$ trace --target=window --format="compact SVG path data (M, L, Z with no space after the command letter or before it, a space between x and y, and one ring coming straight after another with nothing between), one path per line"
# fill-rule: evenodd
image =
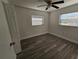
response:
M33 15L32 18L32 26L41 25L43 24L43 17L41 16L37 16Z
M60 17L60 24L59 22L60 25L69 26L78 26L78 12L74 12L72 13L62 14Z

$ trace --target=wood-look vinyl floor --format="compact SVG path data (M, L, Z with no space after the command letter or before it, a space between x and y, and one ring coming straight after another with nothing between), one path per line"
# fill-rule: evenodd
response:
M22 51L23 49L22 53L20 53L17 57L17 59L77 59L78 51L78 46L77 48L78 45L65 40L53 35L49 34L45 34L45 35L36 36L36 37L29 38L25 40L23 40L21 41Z

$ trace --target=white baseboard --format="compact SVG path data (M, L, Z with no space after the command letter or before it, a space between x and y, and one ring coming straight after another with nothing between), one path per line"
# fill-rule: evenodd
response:
M24 39L30 38L36 36L42 35L47 33L49 32L43 32L45 33L36 34L25 37L22 37L21 40Z
M75 40L70 40L69 38L56 34L52 33L48 33L54 35L67 40L77 44L79 43Z
M54 33L44 32L45 33L36 34L25 37L22 37L21 40L24 39L30 38L36 36L42 35L48 33L59 37L67 40L75 43L77 44L79 43L75 40L70 40L69 38L59 35Z

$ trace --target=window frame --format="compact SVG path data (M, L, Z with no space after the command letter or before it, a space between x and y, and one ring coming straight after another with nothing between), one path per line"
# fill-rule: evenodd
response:
M61 15L73 13L78 13L78 11L74 12L72 12L61 14L59 17L59 25L64 26L69 26L74 27L78 27L78 24L77 26L75 25L70 25L60 24L62 23L61 19ZM78 19L77 18L77 20L78 20Z
M31 18L31 22L32 26L40 26L44 24L44 17L40 15L32 15ZM32 23L33 19L32 21L33 16L42 18L42 24L33 25Z

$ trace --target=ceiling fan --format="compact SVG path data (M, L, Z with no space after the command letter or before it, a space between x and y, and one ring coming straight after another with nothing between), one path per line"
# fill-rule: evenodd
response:
M37 6L40 7L47 6L45 10L48 10L48 8L53 7L57 9L59 9L59 7L54 4L59 4L64 3L64 0L59 1L55 2L52 2L52 0L44 0L44 2L48 5L41 5Z

